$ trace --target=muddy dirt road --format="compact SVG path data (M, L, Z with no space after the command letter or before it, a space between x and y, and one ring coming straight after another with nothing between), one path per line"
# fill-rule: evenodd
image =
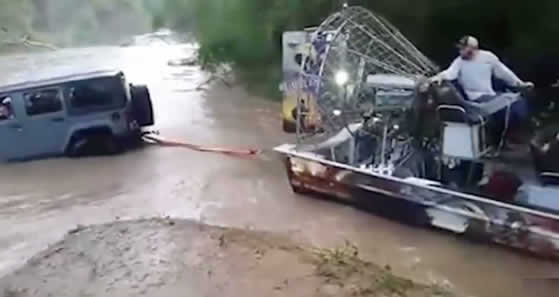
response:
M444 284L468 295L481 296L555 296L559 288L559 280L545 280L551 278L559 279L559 265L513 253L498 247L474 244L447 234L413 228L373 216L348 207L297 196L290 191L281 162L275 154L266 154L258 160L243 160L173 148L148 147L116 157L76 159L54 159L16 164L0 165L0 225L3 231L0 235L0 276L7 274L35 254L63 237L66 232L78 225L101 224L123 219L163 216L191 219L215 225L288 233L294 238L320 246L336 246L348 240L358 245L362 256L383 266L390 265L394 273L423 282ZM0 58L3 74L2 83L32 76L35 67L53 67L53 71L67 71L68 67L97 68L117 67L123 69L134 83L148 83L154 100L158 130L167 137L184 139L195 143L249 146L269 148L291 138L280 131L279 104L246 95L240 88L230 89L219 85L207 91L192 91L205 77L197 67L170 67L167 62L174 57L188 56L194 51L190 46L161 46L127 48L105 47L66 50L56 53L6 57Z
M65 239L31 259L26 266L9 277L0 279L0 288L4 288L5 297L94 296L159 296L163 297L186 296L246 296L307 297L313 296L336 297L377 297L381 296L432 297L451 297L455 295L437 286L424 286L395 276L387 269L359 259L359 250L350 244L334 249L320 249L294 242L289 237L279 234L210 226L190 221L170 219L152 219L111 223L72 230Z

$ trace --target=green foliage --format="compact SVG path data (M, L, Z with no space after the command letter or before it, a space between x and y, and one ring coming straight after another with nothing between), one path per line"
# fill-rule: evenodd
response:
M167 1L164 10L169 18L169 22L172 26L196 32L202 48L200 52L202 60L206 62L232 62L242 67L249 67L262 66L262 63L268 64L275 61L280 57L281 35L283 31L291 29L299 29L307 25L316 24L316 20L327 12L308 13L316 10L316 4L325 1L319 0L300 1L296 0L273 0L269 1L253 0L176 0L174 1Z
M322 16L326 15L332 10L330 5L326 5L324 0L269 0L265 1L259 0L174 0L166 1L163 9L168 25L178 29L191 31L195 33L201 46L199 54L202 64L210 68L214 65L221 63L232 63L239 76L251 82L251 87L269 94L277 95L277 84L281 77L281 41L282 33L287 30L297 30L310 25L317 25Z
M329 14L341 8L342 0L79 0L0 0L0 37L30 34L45 36L59 45L69 45L117 41L124 36L150 30L152 25L157 28L166 26L195 33L201 46L200 59L207 66L230 62L243 77L266 83L266 89L274 89L280 79L281 45L282 32L317 25ZM483 46L494 51L515 69L530 79L559 77L559 64L552 68L550 61L559 61L559 25L554 15L559 7L557 0L518 1L502 0L485 1L481 0L352 0L349 4L365 6L384 16L392 22L423 51L441 65L446 65L456 54L453 44L461 35L470 34L480 37Z
M349 4L365 6L384 16L392 22L423 51L441 65L447 65L456 54L453 44L462 35L471 34L480 37L483 46L497 52L504 60L530 79L536 79L541 76L559 75L556 70L546 74L534 72L532 64L537 60L556 59L559 48L559 22L555 21L554 15L559 7L559 2L552 0L522 1L498 0L489 1L477 0L375 0L353 0ZM281 33L286 30L297 29L319 24L326 16L340 8L343 1L333 0L167 0L162 10L167 24L176 28L195 32L201 45L201 58L204 63L233 63L240 72L254 74L260 69L260 81L269 79L276 83L280 76L271 75L271 71L280 72L281 46Z

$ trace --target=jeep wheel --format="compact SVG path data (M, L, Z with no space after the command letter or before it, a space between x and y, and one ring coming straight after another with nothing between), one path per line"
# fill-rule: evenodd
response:
M95 132L93 133L77 134L73 136L71 141L66 150L66 155L71 158L75 158L85 156L114 155L118 154L124 151L124 147L118 140L118 139L111 134L102 132Z
M153 107L149 90L146 85L131 85L132 106L134 118L138 123L141 127L152 126L154 123L154 118Z
M88 142L87 138L83 137L83 136L78 134L78 135L73 136L65 152L66 156L70 157L71 158L76 158L83 154L85 147L87 146Z

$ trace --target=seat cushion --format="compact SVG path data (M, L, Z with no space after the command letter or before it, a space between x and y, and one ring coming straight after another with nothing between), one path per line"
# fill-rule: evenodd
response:
M440 119L444 122L465 123L471 125L478 125L489 120L483 116L479 113L473 112L468 112L460 106L451 106L455 108L449 108L441 107L439 110L439 115Z

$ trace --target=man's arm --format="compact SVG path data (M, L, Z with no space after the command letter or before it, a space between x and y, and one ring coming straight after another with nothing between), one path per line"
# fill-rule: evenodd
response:
M499 60L499 58L493 55L492 61L493 69L493 74L498 78L502 80L512 87L515 87L523 85L524 83L514 72L503 63Z
M452 81L458 79L459 72L460 72L461 63L461 59L462 58L458 57L452 63L449 67L449 68L441 72L432 79L434 81L443 81L441 80Z

